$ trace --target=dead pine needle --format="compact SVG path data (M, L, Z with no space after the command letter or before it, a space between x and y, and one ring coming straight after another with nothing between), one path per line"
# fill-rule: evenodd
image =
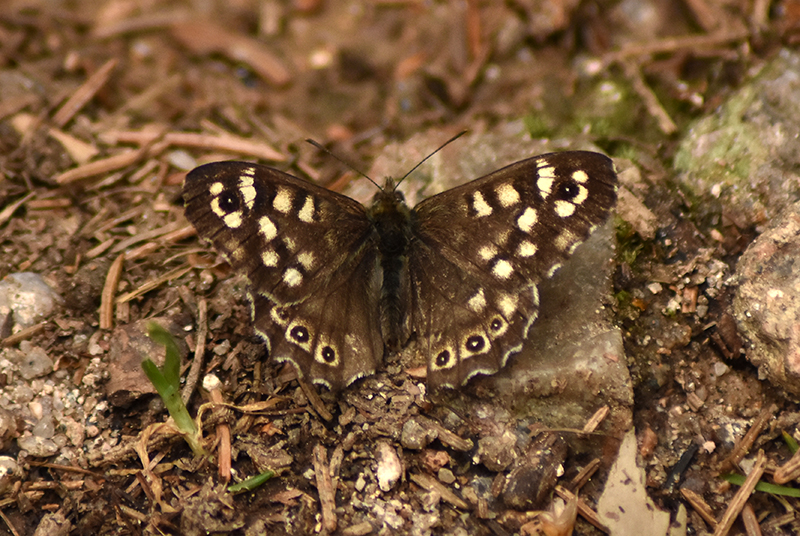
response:
M117 63L117 59L112 59L108 61L86 80L61 107L53 116L53 123L60 128L64 126L84 105L92 99L97 92L105 85Z
M724 536L728 534L736 518L742 511L747 501L764 472L766 465L766 457L762 449L757 454L755 463L747 478L732 500L722 518L719 522L713 536Z
M120 280L126 253L122 252L113 262L108 271L101 296L101 304L99 310L99 328L107 330L113 328L114 298Z

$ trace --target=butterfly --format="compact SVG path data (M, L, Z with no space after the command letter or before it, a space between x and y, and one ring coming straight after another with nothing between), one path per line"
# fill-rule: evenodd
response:
M551 276L596 227L605 222L616 202L617 177L612 160L600 153L568 150L529 158L424 200L411 209L391 178L377 191L370 206L270 167L244 162L219 162L202 165L187 174L183 189L186 216L202 238L207 239L234 269L248 278L252 325L276 361L292 363L300 376L338 391L377 370L387 352L398 352L412 340L426 360L428 389L456 388L477 374L493 374L504 366L509 357L520 350L539 310L538 283Z

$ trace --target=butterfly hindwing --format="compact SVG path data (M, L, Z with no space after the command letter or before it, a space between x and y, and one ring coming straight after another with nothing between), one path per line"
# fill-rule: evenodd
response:
M339 391L360 377L374 373L383 356L384 348L377 311L380 281L375 278L377 274L374 255L366 255L354 270L333 278L338 285L320 289L303 301L293 305L278 305L270 299L251 292L251 317L255 331L265 340L274 359L280 362L290 361L301 375L316 383L322 383L333 391Z

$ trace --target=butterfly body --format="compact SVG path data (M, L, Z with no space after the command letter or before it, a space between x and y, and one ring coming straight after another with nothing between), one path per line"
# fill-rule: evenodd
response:
M537 283L550 276L586 237L607 218L616 198L616 176L610 159L597 153L578 151L543 155L518 162L477 180L426 199L411 209L390 181L375 196L369 209L348 197L324 189L269 167L240 162L209 163L188 173L184 189L187 217L231 264L249 278L252 324L277 360L291 362L301 374L336 391L377 369L386 351L398 351L412 338L427 361L429 387L457 387L476 374L495 373L521 346L539 311Z

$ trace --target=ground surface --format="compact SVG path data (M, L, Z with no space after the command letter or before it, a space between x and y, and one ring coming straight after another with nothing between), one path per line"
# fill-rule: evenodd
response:
M766 450L769 472L791 456L779 435L797 433L793 398L759 380L758 370L740 356L729 288L716 284L733 273L737 258L761 229L752 221L715 234L715 207L698 209L689 195L673 187L672 157L690 122L711 112L779 50L796 42L796 3L690 1L614 2L378 2L152 2L144 0L37 2L33 0L0 6L0 275L35 272L59 295L53 308L19 335L20 317L1 325L0 453L5 473L0 486L1 534L288 533L533 534L535 511L549 508L554 483L580 493L583 508L574 529L581 534L603 534L604 522L589 523L622 440L619 422L633 422L649 495L675 520L688 510L688 533L711 533L737 490L718 475L752 463L759 448ZM618 255L606 304L622 337L634 396L625 418L607 417L596 436L554 432L534 419L493 424L456 414L452 405L428 398L418 371L392 363L376 377L313 404L290 368L270 362L250 326L242 283L198 240L184 217L179 191L186 171L203 162L227 159L259 160L341 191L356 174L302 141L310 136L364 170L384 151L411 150L395 143L424 133L425 144L395 174L403 172L464 128L473 136L556 139L556 147L596 146L639 175L627 185L655 221L617 218ZM177 336L185 356L185 385L213 372L222 386L191 393L190 414L208 400L229 405L203 408L209 460L194 458L183 440L161 426L168 416L139 371L141 357L160 353L144 336L144 319L156 318ZM754 494L741 515L758 517L764 534L797 533L796 499ZM235 495L225 492L232 457L234 482L270 469L278 475L254 491ZM499 166L515 160L492 153ZM487 401L484 416L501 413Z

